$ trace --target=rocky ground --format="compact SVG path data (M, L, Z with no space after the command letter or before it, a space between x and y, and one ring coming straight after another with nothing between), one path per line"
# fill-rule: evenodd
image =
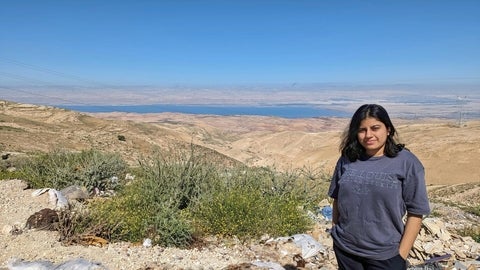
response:
M255 269L254 263L275 263L285 266L289 264L297 266L292 256L301 253L301 248L291 243L282 243L273 241L267 245L266 239L250 244L243 244L233 240L224 241L208 240L204 246L191 249L164 248L156 246L146 247L141 244L123 243L110 243L102 247L94 245L74 245L66 246L58 241L58 232L24 228L26 221L30 215L44 208L52 208L46 193L37 197L32 196L33 189L26 189L26 184L20 180L7 180L0 182L0 206L2 210L0 216L0 227L3 228L0 237L1 248L0 259L0 269L6 268L16 258L30 262L45 260L57 264L76 259L83 258L91 262L98 262L107 269ZM324 266L328 269L334 269L331 258L320 256L311 260L318 266ZM332 245L325 232L323 231L321 243L327 248ZM322 227L326 228L329 223L325 222ZM326 255L332 255L327 250Z
M249 243L242 243L232 240L207 239L201 247L189 249L167 248L155 246L151 247L138 243L109 243L103 246L94 241L89 245L65 245L59 242L59 232L25 228L26 221L34 213L45 208L53 208L49 201L47 192L39 196L32 196L33 189L29 189L23 180L5 180L0 182L0 226L2 230L0 237L0 269L12 269L19 270L48 268L19 268L28 264L45 261L58 265L83 258L92 267L84 269L227 269L336 269L335 259L331 249L332 243L326 230L329 226L329 221L319 218L315 229L307 234L291 237L272 239L267 238ZM417 250L427 259L444 254L452 254L446 263L450 265L475 266L480 255L480 245L467 238L462 238L451 232L458 226L469 227L480 224L480 218L464 212L458 208L440 203L432 203L435 212L443 217L433 217L429 226L434 228L440 226L438 232L430 231L426 228L422 229L422 240L418 244L423 251ZM435 243L441 246L431 248L436 254L427 254L424 247L430 247L430 243ZM450 244L460 242L462 248L458 255ZM412 250L411 264L422 264ZM307 242L314 244L315 248L304 248ZM450 238L446 239L446 231Z

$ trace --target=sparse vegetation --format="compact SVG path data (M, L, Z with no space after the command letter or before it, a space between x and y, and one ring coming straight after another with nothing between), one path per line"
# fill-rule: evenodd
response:
M57 150L50 153L41 153L26 160L20 169L22 174L32 187L37 188L50 188L61 189L73 185L78 185L86 187L88 191L92 191L97 187L100 191L118 188L118 181L128 167L119 155L111 153L105 153L94 150L87 150L75 153L62 150Z
M22 179L23 177L23 172L20 171L15 168L24 163L24 158L12 157L9 153L3 154L0 160L0 179Z
M0 169L0 180L9 179L22 179L22 173L18 171L10 171L2 169Z
M24 132L24 130L23 129L9 126L5 126L1 125L0 127L0 131L5 132Z
M457 232L462 236L465 236L472 237L472 239L478 243L480 243L480 227L478 226L470 226L468 227L463 229Z
M150 157L142 159L137 167L135 180L128 185L121 185L116 196L105 198L97 198L88 202L88 211L72 213L61 213L62 221L59 228L63 242L75 242L75 238L80 234L92 234L114 241L120 240L138 242L149 237L155 245L185 247L193 243L196 235L210 234L247 239L267 234L271 236L281 236L304 232L310 228L311 221L307 216L305 210L313 206L326 196L327 182L317 174L300 170L289 172L278 172L270 168L251 168L244 166L228 166L211 161L208 152L195 151L193 147L185 150L158 151ZM126 171L124 163L115 155L97 152L92 150L76 153L57 151L29 159L22 169L32 186L61 188L72 184L85 185L90 188L96 187L111 188L109 179Z
M113 240L141 241L148 236L157 244L167 246L186 246L203 234L216 234L224 236L236 236L245 239L265 234L273 236L290 234L305 231L309 225L304 213L326 197L329 175L322 167L306 168L284 172L270 167L255 168L239 165L235 159L252 164L271 164L264 161L270 157L269 147L273 147L271 153L283 156L287 150L278 151L272 144L264 143L266 154L256 150L254 144L236 156L234 143L240 142L244 137L253 138L257 133L245 132L265 128L264 122L238 121L235 125L229 124L211 125L205 121L195 123L174 118L158 122L172 125L152 125L148 123L127 122L121 127L84 114L44 113L45 108L21 107L8 109L0 117L1 151L12 151L12 156L5 160L0 160L0 178L8 179L17 178L30 182L30 186L36 188L50 187L58 189L73 184L85 185L90 191L95 188L116 190L115 197L97 197L84 203L85 211L62 211L59 229L64 241L73 243L79 234L91 234ZM430 191L432 201L455 207L476 215L480 212L476 192L479 183L458 185L453 182L443 186L433 186ZM177 138L180 125L190 134L197 134L191 139L180 139L181 144L199 139L206 143L205 147L218 146L218 153L210 149L212 155L193 149L162 152L140 161L139 166L128 167L120 157L105 151L116 151L132 165L137 161L137 157L153 147L169 145ZM445 167L443 171L456 171L455 179L468 179L469 170L464 168L476 168L470 164L476 160L474 156L458 163L452 163L456 170ZM460 147L454 143L448 153L469 152L478 144L478 136L472 137L466 132L459 135L465 138ZM417 146L412 144L416 151L426 155L438 151L439 144ZM330 147L313 144L300 154L304 156L318 149L328 152ZM54 147L62 147L68 149L97 149L79 152L56 151L45 153ZM20 155L35 151L44 151L24 161L14 159ZM478 230L468 228L459 233L471 236L478 241ZM429 133L433 138L439 136L435 142L450 142L450 138L441 134ZM328 119L328 127L343 126L344 122ZM135 179L125 185L125 172L135 175ZM127 139L119 130L128 130L129 144L121 142ZM308 130L321 130L326 126L314 124ZM433 211L431 217L441 217L446 213ZM272 142L271 138L259 136L261 142ZM427 163L425 167L436 168L435 163ZM284 141L288 143L299 138L295 136ZM422 147L433 149L422 153ZM439 131L450 131L448 127L443 127ZM440 178L453 179L449 174ZM220 152L230 156L229 161ZM428 170L431 177L435 170ZM463 193L461 199L457 196L459 192ZM429 132L434 129L427 127Z
M433 209L429 215L427 216L432 217L439 217L441 216L441 212L440 214L437 210Z
M480 205L479 205L475 207L466 207L466 209L465 210L470 213L480 217Z
M218 193L210 199L203 201L195 215L198 220L197 224L207 233L226 236L236 236L243 240L253 237L258 237L265 234L272 236L282 236L289 235L306 231L311 224L311 220L309 220L304 211L299 209L303 202L297 198L278 196L264 193L258 189L235 187L235 188Z

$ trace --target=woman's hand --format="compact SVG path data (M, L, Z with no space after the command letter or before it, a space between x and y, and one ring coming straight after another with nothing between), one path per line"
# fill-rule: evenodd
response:
M408 256L410 250L413 246L415 240L421 228L422 222L422 216L420 215L411 214L407 214L407 219L403 236L402 237L400 244L399 251L400 256L406 260Z
M407 260L409 253L408 249L407 252L403 251L399 251L399 255L405 260Z

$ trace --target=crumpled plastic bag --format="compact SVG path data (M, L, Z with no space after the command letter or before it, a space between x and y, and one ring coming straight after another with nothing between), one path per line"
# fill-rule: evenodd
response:
M9 261L7 265L8 269L11 270L50 270L55 268L54 264L48 261L43 261L43 260L31 262L26 262L22 260L14 259L10 261Z
M51 188L41 188L43 189L38 189L32 192L32 196L35 197L39 196L46 192L48 192L49 196L49 202L53 205L55 206L54 210L60 210L68 208L69 203L67 198L59 191Z
M11 270L107 270L107 268L99 263L94 263L82 258L77 258L79 259L75 259L67 261L58 265L54 265L54 264L48 261L44 261L42 260L30 262L19 259L15 259L11 260L8 264L8 269Z
M322 211L320 211L322 215L327 221L331 221L332 219L333 214L333 210L331 206L327 205L328 206L324 206L321 210Z
M78 258L78 259L71 260L63 263L55 267L53 270L106 270L107 268L99 263L97 263L91 262L82 258Z
M292 240L298 247L301 247L302 253L301 257L305 259L311 257L312 257L318 254L319 252L324 253L326 252L326 248L320 243L317 241L311 236L307 234L296 234L289 237L280 237L275 240L284 241L288 241Z
M285 270L285 268L279 264L274 262L269 262L255 261L251 263L257 267L266 268L270 270Z

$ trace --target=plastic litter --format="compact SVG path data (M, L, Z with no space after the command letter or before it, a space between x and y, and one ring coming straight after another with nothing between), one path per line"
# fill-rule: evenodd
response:
M302 256L304 259L315 256L316 255L320 252L323 253L325 252L325 247L314 239L313 237L307 234L298 234L291 236L291 237L296 245L302 248Z
M13 259L7 263L7 266L9 270L50 270L55 268L54 264L48 261L42 261L26 262L22 260L18 259Z
M331 221L332 219L332 215L333 211L331 206L330 205L326 205L328 206L324 206L321 210L321 213L324 218L328 221Z
M107 268L103 266L99 263L91 262L82 258L78 258L78 259L71 260L63 263L52 269L55 270L106 270Z
M109 269L99 263L94 263L82 258L78 258L71 260L67 261L58 265L54 265L54 264L48 261L38 260L40 261L34 261L30 262L19 259L14 259L10 261L7 265L9 270L107 270Z
M429 263L420 265L412 266L408 267L407 270L441 270L445 269L436 262L432 263Z
M64 209L68 208L68 201L67 199L61 192L54 189L49 189L48 193L49 193L50 198L50 202L51 202L55 205L55 209Z
M256 262L252 262L252 264L258 267L270 269L268 270L285 270L285 268L279 264L274 262L270 262L254 261Z
M147 248L149 247L152 247L152 240L148 238L145 238L142 245L144 245L142 246Z
M318 254L318 253L322 253L322 254L326 252L326 248L320 243L317 241L311 236L307 234L296 234L289 237L280 237L275 240L280 241L288 241L292 240L295 244L296 246L301 247L302 253L302 258L306 259L314 256Z
M68 200L61 192L54 189L48 188L43 188L41 189L37 189L32 192L32 196L35 197L39 196L46 192L48 192L49 196L49 202L53 205L54 205L56 210L59 210L68 208Z

